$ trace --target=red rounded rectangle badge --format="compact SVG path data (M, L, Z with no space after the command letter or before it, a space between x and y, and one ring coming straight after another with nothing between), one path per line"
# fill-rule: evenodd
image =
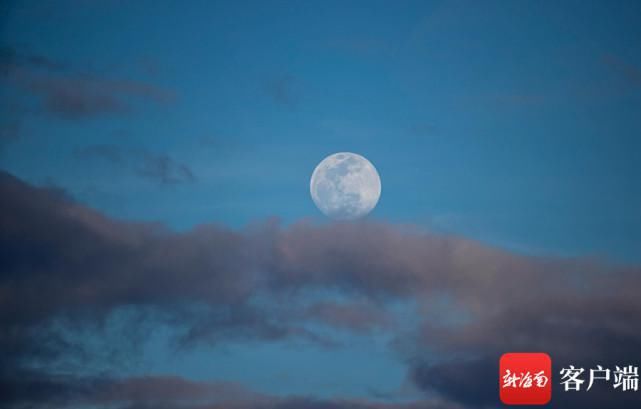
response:
M552 364L550 356L545 353L506 353L501 356L499 366L499 383L500 399L503 404L510 405L546 405L551 399L552 377Z

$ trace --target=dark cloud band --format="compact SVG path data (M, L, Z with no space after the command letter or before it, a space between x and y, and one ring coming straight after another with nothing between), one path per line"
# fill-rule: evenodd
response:
M410 335L397 332L399 354L408 360L410 379L428 394L442 396L451 406L480 407L498 404L494 382L496 361L502 352L535 350L549 352L557 362L637 364L641 345L641 270L635 266L618 266L591 260L569 260L518 255L458 237L440 236L392 225L370 223L338 224L319 226L301 222L285 228L273 221L238 231L206 224L184 233L172 232L161 225L113 220L68 198L63 192L33 187L4 172L0 177L0 315L3 388L24 392L11 394L14 403L60 384L48 365L68 355L70 346L52 327L53 322L70 332L90 326L99 327L105 317L128 308L142 321L160 320L175 326L183 345L244 339L275 340L293 337L332 345L326 334L311 329L308 323L316 322L336 329L359 332L375 330L395 332L395 317L388 304L401 301L415 305L419 327ZM347 301L333 300L307 305L297 295L314 290L332 291ZM21 387L21 375L34 360L42 369L35 384ZM312 408L378 407L304 400L295 407ZM446 297L450 311L459 311L457 319L433 311L433 299ZM291 408L289 400L249 407ZM590 403L570 401L564 407L597 407ZM282 299L288 300L288 308L281 308Z

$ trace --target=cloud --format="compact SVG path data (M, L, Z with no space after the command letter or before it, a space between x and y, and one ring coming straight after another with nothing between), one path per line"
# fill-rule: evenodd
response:
M611 54L607 54L602 57L602 61L607 65L611 67L617 71L632 85L641 85L641 68L631 64L620 58Z
M24 407L27 405L53 407L74 407L91 405L125 407L132 405L150 407L176 407L187 404L192 407L242 401L258 401L262 399L260 395L244 388L240 385L228 382L199 382L173 376L148 376L125 378L112 378L107 376L85 377L68 375L44 376L34 372L23 372L14 377L0 379L0 388L3 392L5 404Z
M66 68L64 64L60 62L44 56L32 53L25 53L13 47L8 46L0 46L0 66L3 70L8 70L17 66L23 66L39 69L44 69L52 71L59 71Z
M21 87L34 95L42 98L43 107L47 112L64 119L79 119L92 117L105 114L123 114L131 111L131 99L135 98L160 103L167 103L173 98L170 93L150 85L131 81L112 80L93 77L72 77L58 78L32 76L28 73L14 72L14 78Z
M374 305L363 302L335 303L334 302L319 302L310 306L306 311L306 318L313 320L317 320L335 328L345 328L357 332L369 332L378 329L389 329L393 324L393 318L384 310Z
M415 383L426 390L435 391L447 398L455 400L465 405L476 407L494 406L497 402L497 378L487 374L499 374L498 360L485 358L479 359L462 359L441 364L432 364L418 365L414 367L411 376Z
M291 108L297 104L299 99L297 94L295 91L295 83L296 85L295 77L290 74L285 74L267 81L265 85L265 92L275 103L286 106Z
M124 378L59 376L51 377L41 377L36 374L22 373L20 379L0 379L0 389L3 393L4 403L10 407L59 408L88 407L127 409L142 408L171 409L437 409L457 409L457 406L436 400L417 403L395 404L384 404L363 400L355 400L339 399L325 400L302 397L278 397L255 392L235 383L227 382L200 382L173 376L151 376Z
M118 115L131 112L137 102L154 102L158 104L167 104L175 99L172 92L144 82L103 77L71 69L68 65L40 55L22 53L10 47L5 47L0 52L0 80L20 90L28 96L35 97L43 111L56 117L69 120L75 120L107 115Z
M55 362L80 353L82 345L70 341L68 335L86 328L98 331L109 316L125 310L141 322L164 323L173 327L180 346L241 340L268 341L294 338L331 346L331 337L310 323L353 332L380 330L397 337L394 345L408 364L408 377L429 396L439 396L449 405L473 408L498 405L496 377L496 363L503 352L542 351L550 353L556 365L637 364L641 340L641 268L594 260L527 257L455 236L436 235L403 226L380 223L354 223L318 225L303 222L282 228L275 219L237 231L214 225L201 225L190 231L177 233L157 224L116 221L70 199L63 192L33 187L6 173L0 175L0 329L0 374L10 381L36 361L43 377L55 377ZM403 302L419 323L410 333L395 329L396 315L392 306ZM308 400L250 407L360 407L349 404ZM591 408L603 401L560 393L564 408ZM623 407L632 397L607 392L608 407ZM311 303L306 294L320 292L340 295L340 301L326 300ZM118 149L104 155L114 161L122 160ZM132 335L125 331L115 349ZM445 307L437 308L437 300L444 300Z
M176 162L166 154L157 154L141 149L127 149L121 148L115 145L92 145L75 151L75 156L82 159L104 161L110 164L128 168L136 175L166 185L194 182L196 177L190 167L184 164Z

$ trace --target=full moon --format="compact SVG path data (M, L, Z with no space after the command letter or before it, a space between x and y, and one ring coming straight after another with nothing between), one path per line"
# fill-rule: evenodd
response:
M379 175L372 163L362 156L354 153L346 152L340 152L328 156L319 163L313 172L310 183L310 192L315 205L328 217L338 220L352 220L365 216L377 205L381 192L381 183Z

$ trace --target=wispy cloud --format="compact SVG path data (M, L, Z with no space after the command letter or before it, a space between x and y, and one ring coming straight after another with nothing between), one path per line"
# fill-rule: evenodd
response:
M627 62L623 59L616 56L612 54L607 54L602 57L602 61L609 66L616 70L623 75L626 80L630 83L634 85L641 85L641 68Z
M122 79L109 78L72 69L70 65L39 55L22 53L14 48L4 47L0 52L0 80L39 100L40 108L45 112L62 119L75 120L105 115L121 114L131 112L139 101L149 101L161 104L166 104L174 100L174 94L166 89L144 82Z
M292 108L299 102L299 97L296 86L296 80L294 76L290 74L283 74L267 81L264 86L264 89L266 93L275 103Z
M13 47L7 46L0 46L0 66L4 72L19 66L23 67L27 67L35 69L45 69L51 71L60 71L66 68L65 64L61 63L61 62L39 54L24 52Z
M168 154L158 154L142 149L127 149L112 145L106 144L104 145L92 145L75 151L75 156L82 159L95 160L100 160L119 167L124 167L131 170L135 175L158 182L165 185L174 184L187 183L196 181L196 177L190 167L184 164L176 162Z

